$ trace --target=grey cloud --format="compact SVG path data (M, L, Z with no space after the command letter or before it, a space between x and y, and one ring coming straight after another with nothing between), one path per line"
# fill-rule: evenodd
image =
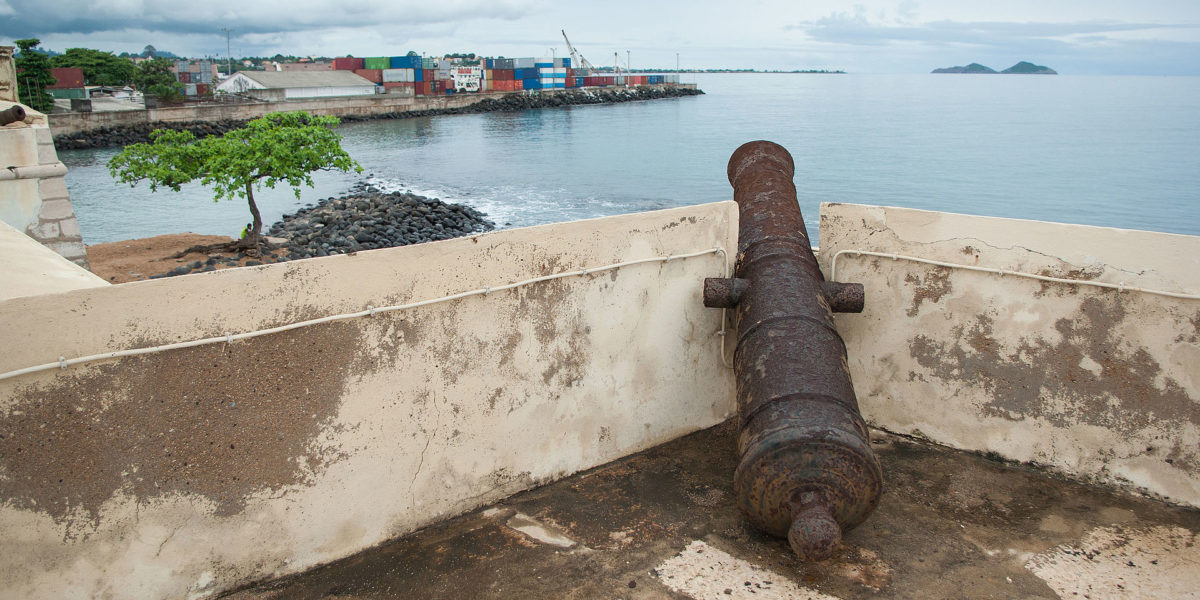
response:
M1073 23L964 22L940 21L921 24L901 24L893 25L869 22L862 10L852 13L836 13L815 21L788 26L787 30L803 32L814 41L858 45L885 45L897 42L919 42L932 45L946 45L957 44L981 46L1006 46L1018 42L1025 44L1043 42L1053 45L1068 43L1061 41L1078 37L1093 41L1114 39L1109 34L1128 32L1167 29L1198 29L1200 25L1191 24L1177 25L1142 23L1079 22Z
M132 27L166 33L211 33L223 27L231 27L241 34L305 31L341 27L373 27L382 26L409 27L474 19L519 19L540 7L544 0L449 0L437 2L405 2L381 0L350 0L338 3L310 0L297 0L286 3L269 3L240 0L215 0L187 5L165 0L147 0L139 2L64 0L8 0L4 4L14 9L12 15L0 20L0 37L40 37L55 33L85 34L126 29Z

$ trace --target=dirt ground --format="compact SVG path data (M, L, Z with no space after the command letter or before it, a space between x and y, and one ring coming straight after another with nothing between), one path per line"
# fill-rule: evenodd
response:
M191 270L198 273L210 266L215 270L245 266L249 263L274 262L273 258L252 257L233 252L190 253L179 258L170 258L175 254L196 245L214 244L232 241L231 237L186 233L181 233L99 244L87 246L87 254L93 273L111 283L121 283L148 279L155 275L162 275L180 267L201 262L202 266Z

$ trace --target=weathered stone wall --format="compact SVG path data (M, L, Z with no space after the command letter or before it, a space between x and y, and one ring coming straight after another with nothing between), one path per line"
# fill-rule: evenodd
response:
M0 326L7 348L0 356L0 373L68 358L270 328L309 319L435 298L562 272L573 276L412 309L329 322L249 339L107 360L0 380L0 598L179 598L208 596L252 580L304 570L533 486L721 422L732 412L733 376L722 364L721 312L701 306L702 279L724 274L726 258L716 253L583 274L579 271L619 262L736 246L736 205L724 203L484 234L447 241L0 301Z
M1200 294L1200 237L844 204L824 204L821 210L821 266L828 277L835 259L837 280L865 283L867 303L863 314L836 316L837 325L847 343L849 363L864 415L875 426L953 446L1046 466L1075 477L1139 489L1178 502L1200 507L1200 300L1036 280L1012 275L1016 271L1068 279ZM1008 271L1003 275L923 264L902 258L855 256L849 250L875 251Z
M64 179L67 169L58 159L45 115L22 105L27 113L27 120L0 127L0 220L21 231L84 268L88 268L86 252ZM9 107L14 103L0 101L0 111Z

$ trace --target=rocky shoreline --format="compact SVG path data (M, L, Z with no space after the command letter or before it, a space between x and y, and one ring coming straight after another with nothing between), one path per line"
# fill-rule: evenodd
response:
M440 200L403 192L385 192L367 184L358 183L345 196L325 199L314 205L284 216L266 231L265 235L285 240L256 258L243 253L232 255L210 255L205 259L182 264L167 272L150 276L159 278L240 266L251 266L449 239L489 231L496 227L483 213L466 205L445 203Z
M283 246L289 259L319 257L348 252L392 247L454 238L493 230L495 225L485 214L466 205L452 204L405 192L383 192L369 185L360 183L355 186L347 196L323 200L315 206L287 215L269 228L266 235L288 239Z
M625 102L702 95L702 90L683 88L646 88L629 89L590 88L551 94L509 94L499 98L487 98L470 106L452 108L391 112L365 116L342 116L342 122L352 122L385 119L399 119L446 115L515 111L543 108ZM97 128L92 130L55 136L54 143L58 150L114 147L149 141L149 134L156 129L188 130L198 137L218 135L243 126L245 121L233 119L224 119L216 121L151 122L122 126Z

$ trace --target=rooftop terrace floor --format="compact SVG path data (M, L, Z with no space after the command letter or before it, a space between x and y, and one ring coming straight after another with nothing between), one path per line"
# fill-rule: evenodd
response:
M873 443L884 469L886 487L880 506L867 522L847 534L838 558L809 565L796 560L784 541L759 534L747 526L733 503L732 475L736 462L736 424L731 421L439 524L313 571L233 592L225 597L241 600L341 598L348 599L400 598L803 598L1200 598L1200 511L1173 507L1148 499L1056 479L1025 468L882 433L873 433Z

